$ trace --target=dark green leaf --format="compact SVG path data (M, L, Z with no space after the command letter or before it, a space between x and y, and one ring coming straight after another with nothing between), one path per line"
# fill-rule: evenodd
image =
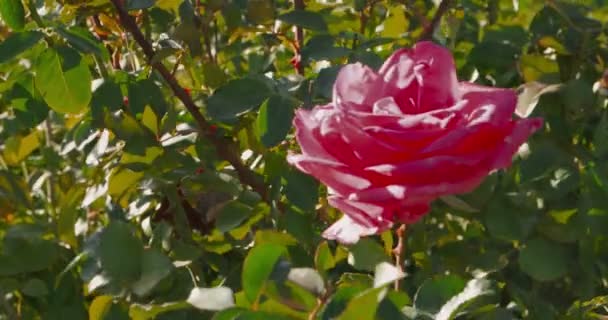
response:
M76 49L84 53L91 53L101 57L106 50L101 43L94 38L88 30L78 27L66 28L62 26L56 29L59 35L66 39L69 44Z
M327 25L322 15L316 12L301 10L294 10L281 15L277 19L285 22L291 24L299 26L308 29L319 31L327 31Z
M5 63L12 59L33 46L39 42L43 37L43 33L36 31L25 31L23 32L15 32L8 36L4 41L0 42L0 64Z
M466 285L465 281L456 275L450 275L446 276L441 276L426 280L419 288L414 299L414 306L418 309L420 309L430 313L435 313L439 311L445 303L464 289Z
M568 269L568 255L564 248L557 244L538 237L527 242L525 246L520 252L518 261L521 269L536 280L541 281L549 281L557 279L567 273Z
M133 292L140 296L143 296L147 294L163 279L172 271L173 265L170 259L165 255L159 251L152 249L148 249L143 252L141 264L142 269L140 278L137 282L133 283L132 288Z
M368 238L363 238L350 248L351 255L349 258L349 263L355 268L360 270L373 271L375 270L377 265L382 262L387 262L391 260L386 254L383 247L378 243L372 239Z
M295 205L305 210L313 210L318 201L318 182L310 176L292 169L284 176L287 181L285 192L285 194L289 201Z
M207 101L207 113L213 118L217 120L232 120L244 113L258 107L271 93L266 83L260 80L249 78L234 80L219 88L213 94Z
M218 214L216 220L216 227L222 232L227 232L241 225L246 219L252 215L253 209L239 201L234 200L225 204Z
M287 97L280 95L273 95L262 104L257 118L256 125L257 131L263 144L267 147L272 147L280 143L284 139L291 127L294 113L294 108L296 105L296 101Z
M141 276L142 260L144 251L141 241L133 235L133 231L130 226L122 222L112 222L103 232L101 239L99 250L99 254L102 267L106 274L113 280L120 284L127 282L130 283L137 280Z

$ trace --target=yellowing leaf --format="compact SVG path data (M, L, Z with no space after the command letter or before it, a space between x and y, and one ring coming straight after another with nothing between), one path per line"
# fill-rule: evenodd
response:
M39 132L35 131L24 137L16 136L11 137L6 141L5 145L5 149L3 153L4 159L7 164L12 166L17 165L34 151L40 146L40 142L38 133Z

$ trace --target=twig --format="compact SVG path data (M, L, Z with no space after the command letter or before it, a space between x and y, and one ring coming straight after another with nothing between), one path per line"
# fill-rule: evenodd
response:
M396 231L397 239L397 244L393 250L393 254L395 259L395 265L400 272L404 272L403 265L403 259L405 248L406 224L402 224ZM400 279L396 279L394 285L395 290L400 290Z
M304 74L304 66L301 61L301 51L304 45L304 41L303 30L301 26L295 26L295 38L297 45L296 51L297 59L300 59L299 63L296 64L296 69L298 74ZM304 10L305 8L304 0L294 0L294 6L295 10Z
M442 0L437 9L431 21L424 29L419 37L419 41L430 40L432 39L434 32L440 21L442 17L447 11L452 4L453 0Z
M233 143L215 135L215 127L211 126L207 120L199 110L190 96L179 84L176 79L166 67L160 62L156 62L151 65L164 79L175 95L182 103L195 120L202 134L208 138L214 145L219 156L232 165L242 183L249 186L255 191L261 195L264 200L269 201L266 187L263 182L258 180L255 173L245 166L242 162L239 155L232 150ZM148 61L151 62L155 54L153 47L146 39L136 23L123 6L121 0L110 0L116 9L122 24L132 35L134 39L142 49Z

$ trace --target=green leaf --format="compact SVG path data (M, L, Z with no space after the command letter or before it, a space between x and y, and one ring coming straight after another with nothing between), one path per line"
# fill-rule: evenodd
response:
M128 224L116 221L111 223L103 232L101 236L99 251L99 255L102 267L106 274L113 280L120 284L136 281L140 276L142 268L143 246L140 240L134 236L131 228Z
M128 11L135 10L147 9L155 5L155 4L157 0L127 0L125 6Z
M327 31L327 25L322 15L316 12L301 10L294 10L281 15L277 19L287 23L299 26L308 29L319 31Z
M173 265L170 259L164 254L154 249L148 249L143 252L141 264L142 267L140 279L131 286L134 293L140 296L145 296L163 279L170 274L173 268Z
M521 269L533 278L539 281L549 281L558 279L567 273L569 260L567 253L561 245L540 238L536 238L527 242L524 248L520 251L518 261Z
M197 288L192 289L186 301L197 309L206 310L218 311L235 306L233 291L227 287L203 288Z
M37 59L35 67L36 71L35 82L36 85L46 103L55 111L61 113L79 113L85 110L91 100L91 75L87 64L78 53L77 51L67 47L60 47L56 49L50 48L44 51Z
M494 293L490 280L484 279L474 279L469 281L463 291L453 297L445 304L441 308L434 318L437 320L453 320L457 313L477 298L490 295Z
M382 25L383 27L381 34L383 37L400 38L407 31L409 26L409 22L405 16L406 10L403 6L391 6L389 10L390 16L384 20Z
M536 81L545 81L555 80L559 81L559 66L555 60L551 60L541 55L526 54L521 57L520 62L520 67L522 71L525 82Z
M255 235L255 244L276 244L286 246L292 246L298 244L298 242L291 234L283 232L271 230L258 230Z
M426 280L419 288L414 299L414 305L416 309L420 309L430 313L435 313L439 311L445 303L464 289L466 285L465 281L456 275L449 275L445 276L441 276Z
M206 62L208 63L203 63L202 67L203 71L203 79L205 86L214 89L219 87L227 82L227 77L223 70L215 63Z
M8 138L5 143L5 148L3 152L4 159L8 165L18 165L34 151L40 146L40 140L38 132L35 131L23 137L19 136L13 136Z
M371 238L363 238L350 248L350 254L348 258L349 263L356 269L370 271L375 271L378 264L382 262L388 262L390 260L382 246Z
M274 270L276 264L282 256L286 254L286 249L283 245L272 244L268 243L254 247L249 253L244 261L242 277L242 283L243 289L248 300L253 303L258 300L260 295L264 289L265 284Z
M294 114L294 108L297 102L294 100L281 95L273 95L263 103L258 114L256 125L257 132L262 143L267 147L271 147L275 146L285 139L286 136L292 126L292 121Z
M222 232L227 232L241 225L246 219L252 215L253 208L250 207L237 200L233 200L225 204L218 214L216 221L216 227Z
M337 318L341 320L376 320L376 313L380 300L379 298L384 295L387 289L383 287L371 289L358 295L351 300L350 300L343 313Z
M232 120L244 113L258 107L271 93L270 89L263 81L251 78L244 78L242 79L232 80L225 85L217 89L207 100L207 112L209 116L217 120Z
M39 297L46 296L49 292L47 286L45 282L37 278L30 278L25 284L21 290L25 295L32 297Z
M0 14L5 23L11 28L15 30L22 30L25 25L25 11L21 0L2 0L0 3Z
M312 177L291 168L285 175L286 183L285 194L288 200L296 206L304 210L313 210L318 201L319 193L318 189L320 184Z
M107 295L103 295L95 298L89 307L89 320L101 320L106 319L107 314L111 308L113 303L113 298Z
M41 236L37 231L31 232L32 225L17 225L10 229L4 239L4 255L0 255L0 275L4 275L9 276L24 273L40 271L49 268L56 262L59 257L59 252L57 244L51 241L42 239Z
M15 32L9 35L4 41L0 42L0 64L5 63L22 53L36 44L43 38L44 34L40 32L36 31L25 31L23 32Z
M334 268L336 263L333 255L327 241L323 241L318 245L315 255L315 265L317 269L325 271Z
M256 24L269 24L273 22L275 10L272 0L248 0L247 3L247 18L252 22Z
M90 32L86 29L80 27L76 27L66 28L61 26L56 29L57 33L65 39L71 46L80 51L84 53L91 53L101 57L105 53L107 53L101 42L97 41Z
M131 188L135 184L136 184L145 173L139 172L135 172L131 170L124 168L126 169L117 169L112 172L109 179L108 194L114 197L118 198L122 196L124 192Z
M525 234L525 232L520 219L519 213L517 213L515 209L498 200L495 200L490 203L486 210L485 217L485 223L489 232L493 237L509 241L522 239Z

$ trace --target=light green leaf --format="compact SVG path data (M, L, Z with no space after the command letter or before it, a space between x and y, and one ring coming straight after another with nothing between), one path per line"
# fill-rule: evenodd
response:
M56 49L50 48L45 51L38 57L35 67L36 73L35 80L35 84L47 104L55 111L61 113L79 113L85 110L91 100L91 75L87 64L75 50L67 47L60 47Z
M11 28L15 30L22 30L25 25L25 11L21 0L2 0L0 3L0 14L5 23Z
M248 300L253 303L258 300L260 295L264 289L265 284L275 267L275 265L284 254L286 254L286 249L283 245L271 244L268 243L254 247L247 256L244 262L242 276L242 281L243 289Z

